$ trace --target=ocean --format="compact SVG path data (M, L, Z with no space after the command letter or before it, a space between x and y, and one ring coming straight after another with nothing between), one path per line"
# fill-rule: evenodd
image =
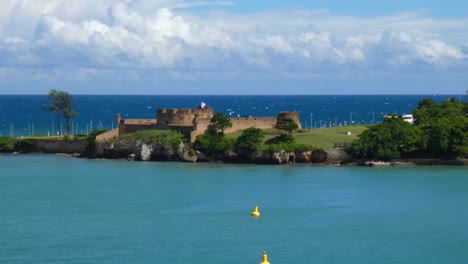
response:
M262 252L267 251L271 264L360 264L364 263L381 264L457 264L468 263L468 176L465 166L418 166L377 168L300 165L267 166L244 164L188 163L168 162L138 162L78 159L62 155L24 154L0 154L0 263L70 263L110 264L133 263L207 264L212 263L235 264L260 264ZM255 204L259 206L260 218L253 218L250 214Z
M136 162L71 158L65 155L23 154L0 154L0 263L140 263L203 264L212 263L237 264L260 263L262 254L266 250L271 264L359 264L363 263L384 264L453 264L468 263L468 207L464 204L468 199L468 174L465 166L410 166L377 168L321 166L306 164L271 166L235 164L162 162ZM108 96L75 95L75 108L79 115L73 124L75 133L83 133L96 128L111 129L115 124L115 114L119 113L125 118L154 118L157 108L195 107L202 101L217 111L230 115L274 116L280 111L299 111L303 127L317 127L324 123L378 124L386 113L410 113L419 100L429 97L439 102L450 96L239 96ZM40 107L48 102L45 96L18 96L0 96L0 134L18 136L54 132L58 129L55 117ZM251 218L250 213L257 203L261 214L260 218Z
M338 96L332 95L276 96L208 96L204 95L194 96L133 95L72 95L74 99L74 108L79 115L72 123L72 134L85 134L94 129L110 129L115 128L115 114L120 113L123 118L139 118L143 119L156 118L156 109L161 108L196 108L202 101L217 112L221 112L229 116L275 116L281 111L299 111L302 126L306 128L314 127L318 128L324 125L374 124L380 123L384 115L391 113L402 114L409 114L417 105L420 99L431 98L438 103L451 97L450 95L348 95ZM65 132L65 124L63 119L59 125L55 115L42 109L42 106L49 104L45 95L0 95L0 136L27 136L35 134L55 134L59 131ZM458 100L467 101L467 97L463 95L452 95Z

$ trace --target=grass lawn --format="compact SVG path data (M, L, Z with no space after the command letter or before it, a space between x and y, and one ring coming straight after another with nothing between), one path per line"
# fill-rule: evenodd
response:
M308 130L303 130L294 132L293 135L297 143L305 144L317 148L330 149L334 147L336 143L350 143L356 139L358 135L364 131L368 127L364 126L357 126L336 127ZM265 141L276 136L280 133L277 129L269 129L268 130L264 130L265 134ZM241 132L235 132L237 133L227 134L226 137L235 139L241 135ZM350 135L346 132L351 132L351 135Z

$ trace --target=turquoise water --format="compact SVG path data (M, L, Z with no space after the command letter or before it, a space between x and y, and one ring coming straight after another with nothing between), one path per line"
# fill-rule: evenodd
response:
M204 263L260 263L262 251L267 251L271 264L330 263L412 263L468 263L468 172L466 167L450 167L446 166L373 168L357 167L333 167L302 165L280 166L135 162L79 159L58 155L0 155L0 263ZM259 204L261 217L257 219L250 217L254 204Z

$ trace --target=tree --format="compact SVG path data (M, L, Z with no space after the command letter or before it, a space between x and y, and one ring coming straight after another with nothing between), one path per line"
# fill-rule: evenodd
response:
M291 118L279 118L276 123L275 128L279 129L280 130L288 131L289 134L292 138L293 131L299 128L298 124Z
M232 127L232 123L229 117L226 116L222 113L216 113L211 119L210 129L218 133L223 135L226 128Z
M249 153L259 150L261 148L264 136L264 134L262 130L257 128L251 127L252 128L245 129L236 141L235 146L236 151L240 154Z
M49 101L49 106L44 106L44 109L53 112L57 115L57 128L60 127L60 118L63 117L66 121L66 126L67 134L70 134L70 120L76 117L77 113L73 110L72 105L73 100L71 96L68 92L62 91L58 91L54 89L49 91L47 98Z
M354 141L348 149L353 155L359 158L385 160L389 160L401 158L405 158L409 156L419 149L420 139L421 137L420 130L416 127L403 120L402 116L392 115L383 120L383 124L374 125L360 134L358 139Z
M214 157L222 153L227 150L230 150L234 144L232 139L226 139L224 134L209 130L203 134L197 136L195 143L195 148L202 151L209 156Z
M466 137L468 137L468 103L458 102L453 97L442 102L438 105L431 99L426 99L419 102L417 107L413 112L415 119L415 126L418 126L422 132L422 139L421 137L422 146L421 151L431 157L442 157L451 158L458 155L466 155L467 143Z

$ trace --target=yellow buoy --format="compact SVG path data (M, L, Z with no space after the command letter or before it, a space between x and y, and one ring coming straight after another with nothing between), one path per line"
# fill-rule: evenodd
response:
M262 262L259 264L270 264L270 262L268 262L268 257L266 253L267 252L263 252L262 257Z
M259 213L258 207L256 204L251 214L253 217L259 217L260 215L260 211Z

